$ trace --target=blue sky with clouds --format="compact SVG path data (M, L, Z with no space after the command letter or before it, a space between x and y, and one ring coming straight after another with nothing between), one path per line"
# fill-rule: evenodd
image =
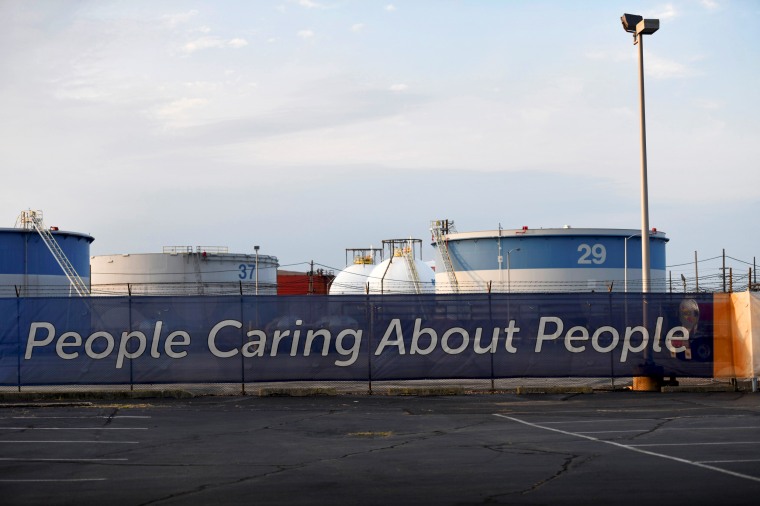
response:
M425 1L69 1L0 1L0 164L0 214L9 228L22 209L42 209L49 224L94 235L92 254L159 252L164 245L220 245L236 252L252 252L254 243L292 269L306 268L308 260L339 269L344 265L344 248L379 245L382 239L410 237L425 239L423 256L430 259L429 220L454 219L460 231L523 227L640 228L637 48L618 20L625 11L661 19L661 30L645 40L646 87L651 225L669 234L668 261L676 274L694 268L675 265L713 257L725 249L734 267L744 272L760 250L755 224L760 216L760 36L757 28L760 6L756 1ZM717 260L700 267L700 273L720 267Z

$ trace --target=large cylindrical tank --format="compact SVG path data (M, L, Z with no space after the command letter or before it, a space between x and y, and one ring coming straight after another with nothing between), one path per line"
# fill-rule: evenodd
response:
M35 229L13 228L0 228L0 297L33 296L57 296L78 295L72 288L68 278L56 259ZM56 230L51 230L52 235L86 286L90 284L89 258L90 254L90 245L94 239L89 235L81 233Z
M278 259L273 256L257 254L229 253L226 247L172 247L164 247L164 253L140 253L94 256L90 259L92 275L92 295L207 295L236 294L241 292L245 294L276 295Z
M458 292L572 292L595 291L642 291L642 252L640 231L633 229L560 228L548 229L531 229L525 227L515 230L495 230L446 234L444 243L456 276ZM650 254L650 292L666 292L666 244L668 240L664 233L653 229L649 234ZM454 292L440 252L436 247L436 285L439 293Z

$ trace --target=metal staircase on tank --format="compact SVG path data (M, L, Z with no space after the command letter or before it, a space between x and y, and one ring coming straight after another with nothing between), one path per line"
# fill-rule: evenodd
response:
M458 282L451 258L449 253L448 246L445 236L451 232L455 232L454 224L454 220L436 220L431 222L431 231L438 251L442 259L444 270L448 278L450 287L453 293L459 293L459 289Z
M422 293L420 278L415 264L414 251L411 240L410 240L408 246L403 249L402 255L405 260L416 295Z
M73 266L66 256L51 232L45 225L43 220L42 211L27 210L29 211L22 211L20 218L23 228L33 228L40 236L45 244L48 248L63 271L73 288L80 297L90 296L90 291Z

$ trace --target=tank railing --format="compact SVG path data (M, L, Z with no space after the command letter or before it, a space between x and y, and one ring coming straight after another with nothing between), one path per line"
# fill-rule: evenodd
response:
M163 253L168 254L190 253L194 252L192 246L163 246Z
M193 253L222 254L229 252L229 248L225 246L163 246L163 253L168 254L176 254Z
M220 254L224 254L229 253L229 248L224 246L196 246L196 253Z

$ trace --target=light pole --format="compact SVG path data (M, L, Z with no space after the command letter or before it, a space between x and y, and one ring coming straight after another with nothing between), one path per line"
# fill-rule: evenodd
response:
M647 294L650 289L650 257L649 234L648 199L646 141L645 116L644 71L643 36L655 33L659 28L659 19L645 19L641 16L626 13L620 18L625 31L633 34L634 44L639 46L640 130L641 172L641 236L642 258L642 293ZM633 390L654 391L659 389L662 382L662 368L655 365L650 349L646 348L644 352L644 362L639 369L639 375L634 377ZM644 295L642 310L642 323L646 328L648 321L648 315L646 295Z
M621 18L624 30L634 36L634 45L638 44L639 48L640 125L641 173L641 231L642 253L642 292L647 293L650 288L650 262L648 202L647 165L646 142L645 113L644 72L643 35L651 35L659 29L659 19L645 19L641 16L626 13Z
M257 245L254 246L255 254L255 294L258 295L258 290L259 270L259 257L258 255L260 247Z
M511 293L511 273L510 271L511 267L510 260L510 256L513 251L520 251L520 248L514 248L507 251L507 263L508 285L508 293Z

